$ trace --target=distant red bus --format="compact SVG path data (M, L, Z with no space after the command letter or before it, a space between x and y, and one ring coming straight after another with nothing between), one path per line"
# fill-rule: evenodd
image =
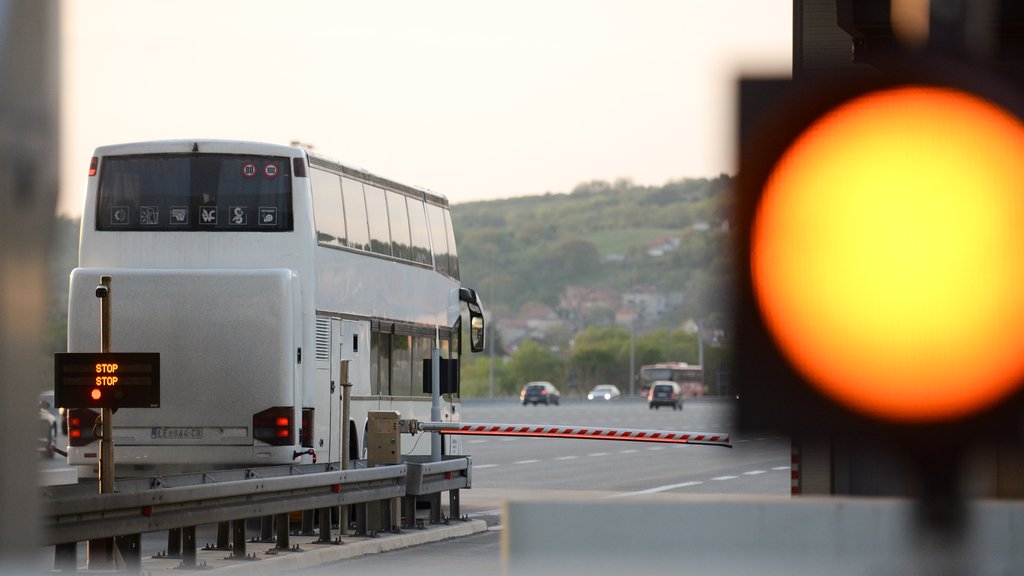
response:
M684 398L698 398L704 396L703 371L701 365L691 365L684 362L668 362L641 366L640 370L641 390L641 395L646 396L652 383L661 380L673 381L679 385Z

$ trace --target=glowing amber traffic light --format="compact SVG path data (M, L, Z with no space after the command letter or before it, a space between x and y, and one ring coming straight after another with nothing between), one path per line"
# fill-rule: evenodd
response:
M783 354L808 382L837 402L869 417L908 423L944 422L971 416L1014 393L1024 378L1024 181L1024 125L1016 116L977 96L949 88L906 86L865 93L830 110L796 138L774 165L762 189L751 230L750 261L754 295L766 327Z

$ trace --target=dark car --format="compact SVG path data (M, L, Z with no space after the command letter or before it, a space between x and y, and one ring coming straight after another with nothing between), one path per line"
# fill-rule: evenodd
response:
M560 400L560 394L557 388L549 382L541 381L527 383L522 390L521 395L521 401L523 405L532 404L536 405L542 403L546 405L558 405Z
M656 381L652 385L648 394L649 408L656 409L662 406L672 406L674 410L682 410L683 406L683 400L680 387L677 383L669 381Z

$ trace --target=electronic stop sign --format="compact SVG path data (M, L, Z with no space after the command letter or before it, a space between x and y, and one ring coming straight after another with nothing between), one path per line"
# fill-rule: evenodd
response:
M56 353L55 358L55 403L62 408L156 408L160 406L160 365L158 353Z
M883 433L899 443L903 432L923 441L965 442L968 432L1006 428L1020 412L1006 408L1019 400L1024 376L1024 296L1024 132L1020 111L1008 93L952 80L951 76L900 73L805 90L778 97L758 129L749 127L742 144L738 257L739 294L735 375L741 388L741 418L747 424L789 429Z

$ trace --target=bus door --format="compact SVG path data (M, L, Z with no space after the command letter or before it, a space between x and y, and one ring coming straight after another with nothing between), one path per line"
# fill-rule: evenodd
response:
M341 442L340 431L342 388L341 367L343 361L348 361L348 381L353 385L350 389L350 397L369 395L370 350L370 327L369 322L333 319L331 333L333 357L331 363L331 381L338 385L332 387L330 406L331 440L330 445L330 461L340 461L340 450ZM358 437L350 440L357 447ZM357 430L362 428L357 426Z

